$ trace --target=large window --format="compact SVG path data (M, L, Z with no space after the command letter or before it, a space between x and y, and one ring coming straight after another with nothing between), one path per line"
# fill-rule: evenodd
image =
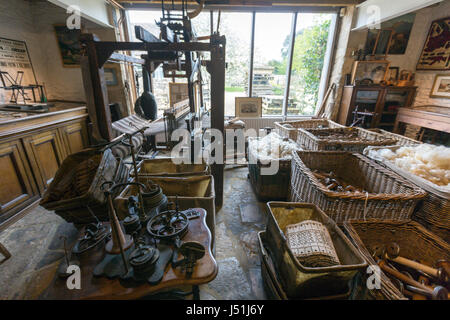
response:
M320 78L328 74L324 68L330 64L325 60L330 58L328 39L332 39L331 34L335 32L333 18L337 13L299 13L285 12L281 13L255 12L221 12L219 32L226 37L225 108L225 116L235 116L235 97L262 97L263 105L262 116L291 116L314 115L320 98L319 93L323 94L327 81ZM159 35L159 29L155 22L161 18L161 11L128 11L134 34L134 25L140 25L155 35ZM169 83L172 79L164 78L161 67L152 74L153 86L160 113L169 106ZM191 21L197 36L207 36L211 33L210 18L210 11L203 11ZM210 109L210 78L206 68L202 66L204 107ZM218 14L214 11L213 28L217 31ZM209 53L204 53L202 58L207 61L210 57ZM253 72L252 85L249 86L250 72ZM292 35L293 23L297 26ZM176 79L179 83L186 79ZM253 53L253 58L251 66L251 54ZM286 114L283 110L287 106Z
M161 10L149 11L129 10L129 16L131 29L130 36L132 41L140 41L135 38L135 33L134 29L136 25L142 26L145 29L154 35L159 37L160 30L156 23L160 21L162 14ZM169 94L169 84L172 80L172 79L164 77L161 64L152 74L152 79L153 93L154 93L158 108L158 116L162 116L164 109L169 108L170 99ZM143 87L142 66L136 66L135 71L137 83L138 95L140 95L143 91ZM132 55L139 57L147 52L132 51Z
M256 13L254 52L253 74L252 97L262 97L263 104L262 111L262 115L281 115L282 111L286 81L286 65L291 27L291 13Z
M318 96L321 76L327 49L327 44L332 15L328 14L304 14L298 13L297 18L294 45L289 94L289 102L287 112L288 115L310 115L315 113L318 100Z
M219 29L220 33L226 36L226 60L227 68L225 74L225 116L235 116L235 97L247 97L246 88L248 85L250 54L251 30L252 13L222 12L221 16ZM215 23L217 23L217 15L215 15Z

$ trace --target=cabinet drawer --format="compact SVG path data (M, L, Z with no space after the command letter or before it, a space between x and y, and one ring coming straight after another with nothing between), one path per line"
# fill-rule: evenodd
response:
M88 140L87 133L86 124L83 120L83 122L76 122L60 128L58 130L60 133L62 141L65 147L66 155L67 156L74 153L78 152L85 148L88 144Z
M0 143L0 173L2 184L0 188L0 222L3 222L11 216L13 209L18 209L23 208L38 198L38 192L30 168L28 164L26 155L19 139L14 141Z
M40 193L42 195L53 179L54 176L64 159L64 149L59 135L57 129L51 130L39 133L23 138L24 146L39 188Z

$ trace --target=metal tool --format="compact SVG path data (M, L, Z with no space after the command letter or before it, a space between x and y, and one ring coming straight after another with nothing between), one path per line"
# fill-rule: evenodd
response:
M68 273L67 271L69 266L74 265L80 266L79 265L79 261L76 259L72 259L70 255L68 248L67 250L67 245L66 240L68 239L64 236L62 234L59 238L63 240L64 254L64 259L60 264L57 271L58 276L62 278L66 278L70 276L72 273Z
M80 254L89 250L93 248L102 241L108 237L111 233L111 228L102 224L103 223L97 222L99 223L92 223L86 226L85 232L81 238L79 238L72 249L72 253L76 254Z
M174 257L174 260L171 265L175 268L181 266L183 271L186 275L187 279L191 277L193 273L195 265L196 265L196 261L200 259L205 255L206 251L205 247L201 243L194 241L189 241L181 244L178 250L178 252L182 254L184 258L180 260L176 260L177 257Z

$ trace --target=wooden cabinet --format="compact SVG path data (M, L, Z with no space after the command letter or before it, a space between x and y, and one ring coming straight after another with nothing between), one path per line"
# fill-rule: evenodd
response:
M72 153L77 152L89 145L86 120L88 116L84 107L63 111L53 112L41 115L34 115L23 118L0 121L0 175L1 179L0 192L0 230L17 220L28 212L30 207L37 203L50 184L53 178L66 156Z
M88 145L88 139L87 135L86 122L77 122L60 128L58 130L60 133L62 141L65 147L65 154L66 156L80 151Z
M368 128L381 128L389 131L393 130L397 113L400 107L410 107L415 97L416 87L370 86L346 86L345 85L338 117L338 123L348 126L354 124L361 127Z
M2 184L0 188L0 224L10 218L14 213L13 209L20 210L40 198L39 194L33 178L32 172L28 163L26 154L23 148L20 140L8 141L0 144L0 173Z
M51 182L55 174L65 157L65 153L60 136L57 129L54 129L34 134L23 139L23 142L40 192L42 195Z

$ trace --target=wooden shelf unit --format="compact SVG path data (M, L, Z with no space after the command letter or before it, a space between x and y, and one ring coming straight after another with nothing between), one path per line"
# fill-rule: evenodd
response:
M352 125L356 108L358 105L358 115L365 116L367 120L365 124L364 128L380 128L391 131L394 129L395 120L399 107L411 107L415 96L417 87L401 87L373 85L369 86L355 85L350 85L344 87L338 118L338 123L345 125Z

